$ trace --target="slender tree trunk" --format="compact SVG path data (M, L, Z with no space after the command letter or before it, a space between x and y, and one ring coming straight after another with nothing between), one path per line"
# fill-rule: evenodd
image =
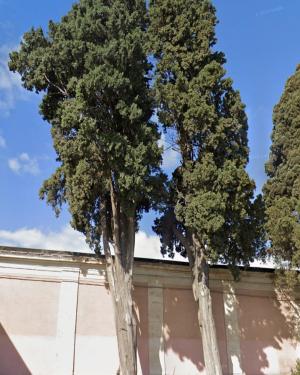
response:
M198 305L198 318L199 326L202 342L206 374L209 375L222 375L222 369L220 359L215 326L212 310L212 303L209 285L209 266L206 260L205 253L199 241L195 235L188 231L186 231L186 236L183 235L181 231L177 229L176 225L173 225L172 229L177 238L182 244L185 247L192 272L193 280L192 285L194 298Z
M119 369L117 374L124 375L136 375L137 371L137 346L136 321L133 309L132 290L132 274L134 254L135 224L134 218L130 218L119 227L120 222L117 214L118 224L113 226L115 231L114 236L115 256L112 257L109 244L107 218L102 214L101 219L102 225L102 235L106 264L107 276L114 309L114 314L119 356ZM119 232L121 227L125 227L125 233ZM106 212L106 210L103 205L103 211ZM122 250L120 247L123 242ZM121 241L121 237L123 237L123 241Z
M195 261L192 268L193 274L193 292L195 301L198 303L198 318L200 331L202 339L205 367L207 375L222 375L222 370L219 353L215 325L212 310L212 301L208 281L209 267L204 257L197 252L196 251Z
M117 271L118 266L114 265L114 270L110 276L110 288L114 306L116 330L118 344L119 358L120 364L119 373L122 375L136 375L137 371L137 355L136 319L134 315L133 308L131 281L128 274L125 273L121 270Z

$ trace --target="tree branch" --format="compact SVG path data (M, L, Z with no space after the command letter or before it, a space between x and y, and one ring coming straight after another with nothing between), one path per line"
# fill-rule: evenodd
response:
M56 88L63 96L68 97L70 96L66 89L64 88L62 88L54 83L48 78L46 74L44 74L44 76L49 85L50 85Z
M104 253L106 261L108 265L111 265L111 260L112 258L109 244L108 235L108 230L106 217L107 207L107 203L105 202L101 202L100 217L102 232L102 238Z
M113 228L113 235L115 255L121 262L122 263L121 245L120 240L120 212L116 196L115 188L114 187L113 179L111 176L110 181L110 193L112 210Z
M187 237L184 236L176 226L176 224L173 224L172 227L173 232L175 236L181 243L184 247L187 253L187 254L189 261L190 267L192 267L194 266L195 258L193 254L192 247L192 245Z

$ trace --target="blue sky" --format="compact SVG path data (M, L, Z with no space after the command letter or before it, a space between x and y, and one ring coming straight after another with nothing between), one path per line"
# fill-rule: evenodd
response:
M85 246L81 237L71 231L68 226L69 216L66 209L58 220L50 208L38 198L38 192L43 180L49 176L55 167L55 154L53 150L48 124L42 121L38 113L39 96L21 89L18 77L9 73L6 64L8 52L17 47L24 32L32 26L46 26L49 19L57 20L67 12L73 2L72 0L0 0L0 231L0 244L7 244L38 247L67 248L71 250L75 247L81 249ZM259 192L264 180L264 164L268 156L272 126L272 109L279 99L286 80L294 71L300 60L300 45L298 41L300 5L299 0L250 0L246 1L230 0L214 0L219 20L217 31L218 42L217 48L225 53L228 61L226 65L228 75L233 78L235 88L239 89L249 117L249 134L250 156L249 172L256 182ZM142 220L140 240L148 240L157 246L158 242L151 234L152 215L148 215ZM165 167L172 167L176 158L174 152L169 151L166 156Z

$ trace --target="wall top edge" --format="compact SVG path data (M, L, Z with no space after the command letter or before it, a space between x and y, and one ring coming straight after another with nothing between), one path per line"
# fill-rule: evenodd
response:
M80 263L91 263L102 264L104 259L103 256L91 253L79 252L66 251L54 250L41 249L31 248L18 247L4 246L0 246L0 258L14 258L33 259L37 259L53 261L73 262Z
M0 246L0 259L12 260L15 259L31 261L56 262L72 263L78 265L104 265L104 256L91 253L51 250L27 248L4 246ZM171 268L179 271L186 272L188 271L188 263L184 262L169 260L163 260L143 258L135 258L136 264L143 267L150 268L154 266L157 268ZM250 267L251 268L240 267L241 271L261 273L267 274L274 273L274 269L270 268ZM212 265L211 268L220 272L228 272L228 269L226 265Z

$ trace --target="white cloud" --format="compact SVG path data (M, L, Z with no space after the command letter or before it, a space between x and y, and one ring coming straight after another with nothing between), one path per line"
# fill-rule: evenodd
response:
M84 236L67 225L67 226L56 232L50 231L48 232L42 231L36 228L21 228L14 231L0 230L0 245L5 246L9 246L30 248L54 250L60 250L91 253L91 251L85 241ZM160 241L158 237L154 235L147 235L144 231L139 231L136 236L135 253L136 257L155 259L163 259L163 258L160 252ZM174 259L184 261L184 259L177 254Z
M136 235L135 244L135 255L136 257L156 259L161 259L162 257L160 251L160 241L158 237L159 236L152 235L148 235L144 232L143 231L139 231Z
M30 174L35 175L39 174L40 171L37 159L33 158L30 158L28 154L26 153L21 153L18 157L9 159L8 161L8 165L11 170L15 173L17 174L26 173Z
M6 146L6 142L3 136L0 135L0 148L5 148Z
M15 105L16 101L20 99L24 99L28 98L28 94L26 95L24 90L21 85L21 79L19 74L14 73L9 70L7 63L8 63L9 53L10 52L17 49L17 47L11 47L7 45L2 45L0 48L0 115L4 116L8 116Z
M142 231L140 231L136 234L135 245L135 255L136 257L153 259L162 259L169 260L171 259L167 257L163 257L160 251L160 241L158 236L154 235L149 235ZM180 256L177 252L172 260L181 261L186 261L186 259L181 256Z
M21 168L21 166L18 160L19 159L9 159L8 162L9 167L13 172L18 173L19 173L19 172Z
M24 247L31 248L55 250L62 250L86 252L90 252L89 248L84 239L83 235L73 230L69 225L56 232L44 232L35 228L22 228L14 231L0 230L0 241L1 245L6 246Z
M67 225L60 230L55 232L53 231L46 232L35 228L21 228L14 231L4 230L0 230L0 246L8 246L29 248L53 250L92 253L85 240L84 236L80 233L72 229L70 225ZM158 236L146 234L144 231L140 231L136 234L135 251L135 256L140 258L157 259L170 259L168 258L163 258L160 252L160 241ZM271 258L265 263L258 261L251 262L251 267L266 268L275 268L275 263ZM175 253L174 261L187 261L187 259Z
M20 153L19 159L22 161L26 162L30 161L29 155L26 153L22 153L21 155Z
M175 168L179 163L179 152L175 150L171 143L172 142L167 142L165 134L162 134L161 138L158 143L161 148L162 146L164 151L163 156L163 168L168 169Z

